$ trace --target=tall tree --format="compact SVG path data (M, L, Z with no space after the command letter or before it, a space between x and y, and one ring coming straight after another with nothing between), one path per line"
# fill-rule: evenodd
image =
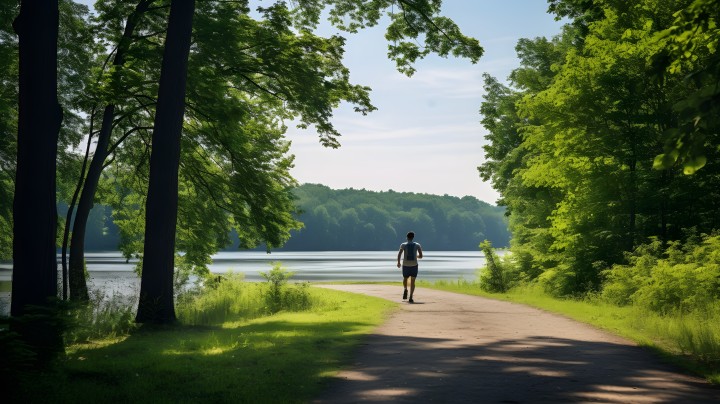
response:
M85 262L84 257L87 222L94 202L98 184L110 150L112 132L117 123L116 111L117 107L116 102L112 100L102 108L100 128L97 133L95 148L87 173L81 172L81 178L76 190L81 190L77 206L77 210L74 217L70 242L69 280L70 298L74 300L84 301L88 300L88 292L85 275ZM121 86L120 81L122 76L120 72L127 58L129 49L140 20L147 11L153 0L143 0L138 2L126 20L122 35L118 41L110 68L114 72L110 79L109 87L117 89ZM69 209L68 218L72 217L74 207L72 203ZM92 134L88 139L89 144L93 138ZM66 227L66 234L70 228Z
M178 172L180 161L180 150L186 91L188 59L190 49L193 17L195 6L195 0L172 0L171 5L159 86L157 108L155 116L150 163L150 172L146 210L145 242L140 297L136 321L142 323L171 323L175 321L173 294L173 281L178 198Z
M56 231L57 223L56 200L56 158L62 111L58 101L57 84L57 51L59 11L58 0L29 1L22 0L20 12L13 25L19 39L19 93L17 151L17 166L13 207L13 273L11 315L17 317L28 315L33 307L51 307L57 295ZM58 330L46 319L42 321L17 322L20 334L39 351L41 357L52 353L61 347L61 337Z

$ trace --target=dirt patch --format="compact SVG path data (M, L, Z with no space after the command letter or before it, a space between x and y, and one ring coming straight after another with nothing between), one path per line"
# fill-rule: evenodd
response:
M522 305L454 293L418 288L415 293L415 304L403 303L400 309L371 335L357 353L351 367L340 372L315 403L367 402L527 403L588 402L638 403L720 403L720 390L700 379L685 375L661 361L653 354L629 341L567 318ZM374 296L401 302L402 287L381 285L323 285L329 288Z

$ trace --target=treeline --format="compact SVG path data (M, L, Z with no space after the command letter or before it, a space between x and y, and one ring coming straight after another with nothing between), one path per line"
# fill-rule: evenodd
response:
M500 247L509 245L509 233L504 215L504 209L493 206L469 196L462 197L444 196L389 191L379 192L352 189L334 190L326 186L314 184L305 184L295 189L296 203L300 211L298 218L305 226L301 229L293 232L283 249L290 250L393 250L404 240L407 232L413 230L416 234L416 238L426 249L439 250L476 250L480 242L486 239L491 240L494 245Z
M480 242L489 239L496 248L509 246L509 232L503 208L496 207L469 196L464 197L444 196L389 191L379 192L351 189L335 190L323 185L305 184L293 189L297 211L296 219L304 224L302 228L291 232L291 237L279 250L295 251L392 250L403 241L406 233L411 230L417 232L417 239L426 249L439 250L476 250ZM111 206L96 205L89 216L85 242L86 251L117 250L120 244L120 230L113 220ZM226 246L226 251L237 251L237 243ZM62 205L58 208L61 214L66 212L67 207ZM231 234L227 240L238 240L237 234Z
M647 307L686 308L720 297L716 233L720 227L720 58L718 54L720 0L551 1L550 10L571 21L556 38L522 39L516 46L521 65L510 74L510 86L486 75L482 122L489 132L485 163L480 167L481 174L502 194L502 205L507 207L512 235L513 277L517 282L538 282L557 295L573 295L602 291L616 303L645 302ZM658 298L673 302L666 306Z

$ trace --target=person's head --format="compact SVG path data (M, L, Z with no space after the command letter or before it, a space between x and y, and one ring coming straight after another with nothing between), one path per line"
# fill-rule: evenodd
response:
M407 239L409 240L413 240L415 235L414 232L411 231L407 233Z

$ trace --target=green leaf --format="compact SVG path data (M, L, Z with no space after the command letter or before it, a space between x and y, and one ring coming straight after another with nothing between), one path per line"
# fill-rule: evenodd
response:
M686 175L691 175L693 174L706 165L707 159L703 154L685 162L683 166L683 173Z

